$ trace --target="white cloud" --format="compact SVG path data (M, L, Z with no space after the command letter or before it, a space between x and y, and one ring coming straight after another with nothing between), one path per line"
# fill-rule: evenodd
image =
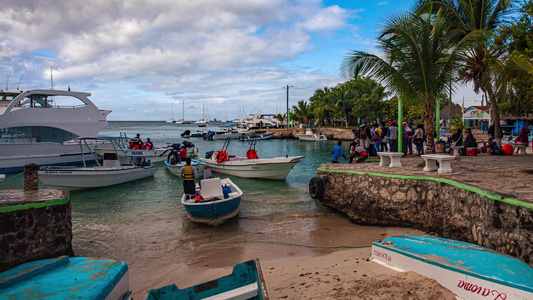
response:
M386 1L381 1L383 2L379 2L375 5L379 6L383 6L388 4L388 2Z

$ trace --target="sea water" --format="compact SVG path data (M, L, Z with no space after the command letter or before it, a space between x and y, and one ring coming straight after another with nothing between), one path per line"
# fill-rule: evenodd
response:
M320 165L331 161L331 150L337 141L306 142L288 139L257 140L256 149L260 158L304 155L305 159L294 166L284 181L275 181L234 177L214 173L215 176L229 177L243 192L239 215L216 227L190 222L180 201L183 192L182 179L169 172L163 162L155 163L158 169L153 177L109 187L70 191L72 211L73 248L76 256L101 257L126 261L130 269L130 282L136 298L145 293L146 289L158 287L178 281L180 287L199 283L192 280L187 274L211 267L226 267L257 257L264 261L316 255L323 248L334 246L370 246L371 242L390 234L402 233L389 228L363 227L352 224L347 218L324 206L309 196L308 184ZM169 143L180 143L186 140L179 135L186 130L193 132L202 129L193 124L183 125L161 122L111 122L98 136L117 137L123 133L132 138L138 133L144 142L149 137L156 147ZM221 149L224 141L207 141L200 138L188 138L198 147L201 158L208 151ZM251 145L247 141L232 140L227 150L230 155L244 156ZM23 188L23 177L19 174L9 174L8 179L0 184L0 189ZM209 129L217 128L211 125Z

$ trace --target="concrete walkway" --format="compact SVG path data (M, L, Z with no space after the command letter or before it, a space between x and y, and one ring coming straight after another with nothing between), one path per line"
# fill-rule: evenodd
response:
M436 172L424 172L422 167L417 166L425 161L417 156L408 156L401 159L403 167L395 168L383 167L379 166L379 162L368 162L357 164L353 163L329 164L325 165L327 169L335 169L352 170L362 172L416 176L436 177L452 179L458 182L483 189L506 198L511 198L533 204L533 154L526 155L498 156L489 155L467 156L458 157L451 165L453 172L440 174Z

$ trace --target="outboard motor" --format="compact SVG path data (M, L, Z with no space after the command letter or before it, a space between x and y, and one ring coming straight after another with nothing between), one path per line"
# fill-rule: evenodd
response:
M190 130L188 130L184 131L181 135L183 137L189 137L191 133Z
M211 159L213 155L213 153L216 151L211 150L213 151L207 151L206 154L205 158L207 159Z

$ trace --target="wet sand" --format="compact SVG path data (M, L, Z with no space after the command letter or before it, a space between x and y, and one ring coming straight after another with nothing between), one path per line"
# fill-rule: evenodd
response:
M114 238L107 247L103 247L107 256L125 260L128 264L130 272L130 285L134 299L143 299L149 289L175 284L181 289L230 274L234 265L255 258L259 258L266 281L267 290L271 299L384 299L392 297L410 299L447 299L446 291L434 281L413 273L399 273L367 260L370 256L371 242L401 234L425 234L420 231L408 228L392 228L355 225L343 216L333 213L313 216L295 216L272 220L242 218L229 221L216 229L200 224L188 223L183 230L187 230L187 236L196 237L186 241L175 240L177 236L170 234L159 234L157 239L146 239L146 246L124 251L115 248L121 243ZM98 249L89 247L90 241L79 241L75 246L76 255L103 256ZM156 221L150 225L160 227L163 233L173 227L170 223L164 227ZM130 229L134 234L141 234L142 224Z

